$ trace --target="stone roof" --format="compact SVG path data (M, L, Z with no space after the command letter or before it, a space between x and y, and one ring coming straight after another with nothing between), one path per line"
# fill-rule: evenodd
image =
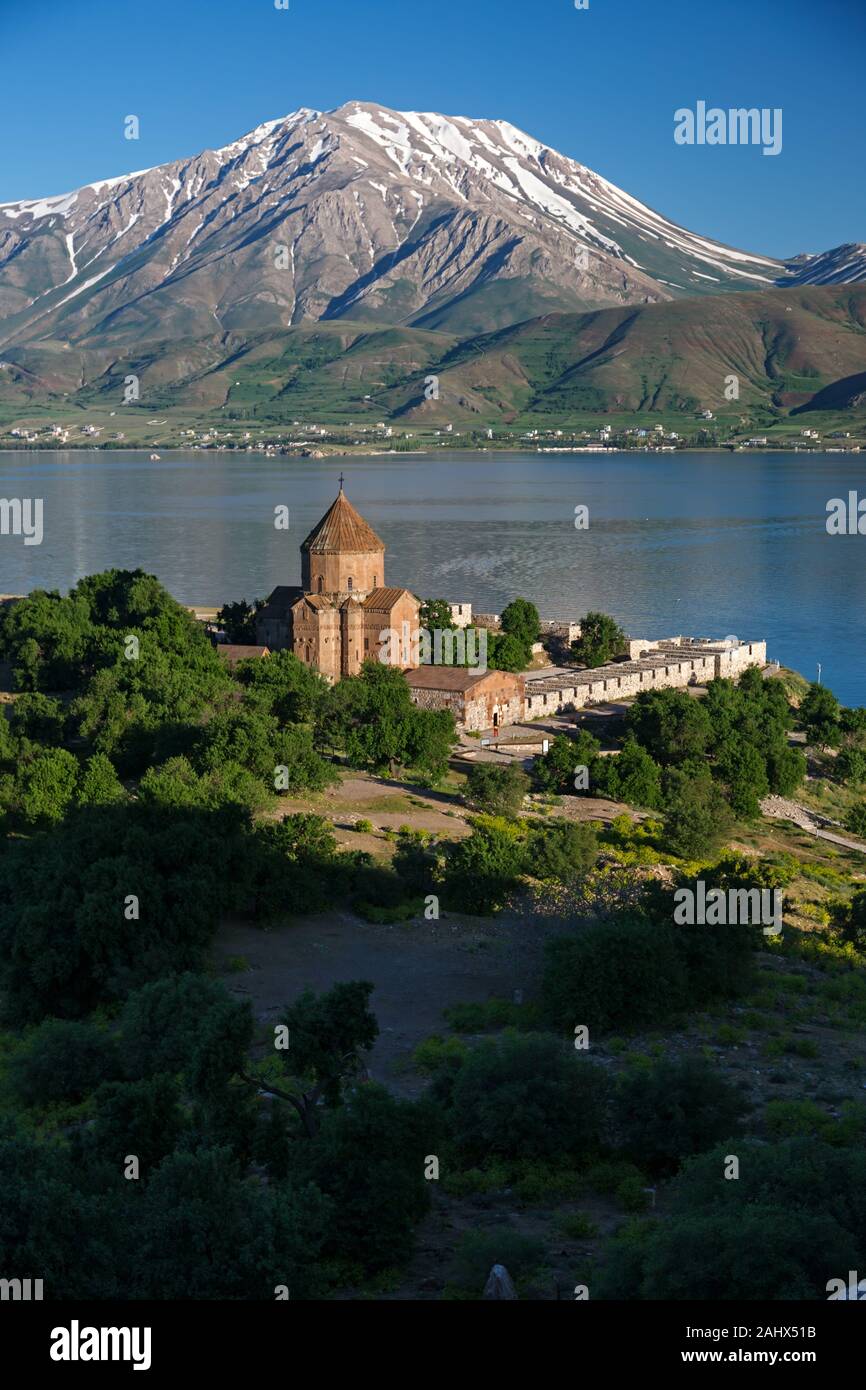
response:
M418 668L405 670L404 675L411 688L453 692L466 692L490 677L494 676L502 678L507 684L511 680L520 685L521 677L505 672L486 669L482 670L469 668L425 665Z
M407 589L396 587L381 587L371 591L363 601L363 607L367 610L383 612L390 612L402 596L408 593L411 598L415 599Z
M337 498L325 515L302 543L301 550L315 553L342 553L351 554L377 552L385 553L384 543L348 500L341 488Z
M243 660L261 658L270 655L270 651L267 646L236 644L218 644L216 650L230 665L234 665Z
M257 615L257 617L270 618L285 618L293 606L303 595L303 589L299 586L288 586L282 585L276 587L269 597L266 605Z
M336 606L329 596L322 594L306 593L302 593L295 606L298 606L302 601L315 610L320 611L327 609L331 609Z

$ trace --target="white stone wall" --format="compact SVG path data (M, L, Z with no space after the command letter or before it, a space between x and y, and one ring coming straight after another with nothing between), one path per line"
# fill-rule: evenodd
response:
M450 603L450 608L452 621L456 627L465 629L472 624L472 603Z
M540 683L527 679L525 718L530 719L578 709L588 705L636 697L645 689L684 688L693 683L703 685L716 677L738 677L748 666L766 666L766 642L758 642L725 649L707 648L680 654L674 650L656 654L642 661L609 665L565 681L560 686L545 690L535 689Z

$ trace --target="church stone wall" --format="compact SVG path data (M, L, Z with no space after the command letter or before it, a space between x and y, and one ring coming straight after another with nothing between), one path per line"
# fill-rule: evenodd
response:
M353 594L362 598L374 589L384 585L384 552L374 553L311 553L304 551L302 555L302 586L305 591L316 594L347 596Z

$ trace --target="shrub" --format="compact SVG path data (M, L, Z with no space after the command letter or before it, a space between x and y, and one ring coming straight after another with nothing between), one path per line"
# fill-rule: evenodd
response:
M565 883L569 883L586 874L594 867L598 856L598 837L593 824L557 820L534 828L530 836L529 849L529 864L533 877L541 880L552 879Z
M459 1241L453 1267L453 1280L461 1290L474 1293L480 1299L494 1263L504 1265L517 1287L536 1274L543 1261L543 1243L536 1238L524 1235L506 1226L497 1228L464 1232Z
M564 1235L574 1240L592 1239L598 1235L598 1226L584 1212L577 1212L563 1215L558 1222L558 1226Z
M546 944L542 996L545 1017L550 1026L571 1033L576 1025L585 1024L592 1032L655 1023L686 1007L689 1000L687 976L672 926L658 925L639 917L624 917L581 929L572 936L555 938Z
M480 1002L468 1002L451 1006L444 1011L444 1016L450 1028L456 1033L474 1033L499 1030L507 1027L525 1030L539 1028L541 1021L539 1007L535 1004L518 1004L508 1000L495 998Z
M513 819L519 815L525 796L530 788L530 780L522 768L515 764L504 766L482 763L470 767L466 783L466 798L469 804L481 812Z
M606 1086L603 1071L550 1035L520 1035L509 1032L499 1039L485 1042L471 1052L455 1076L449 1116L458 1147L470 1158L476 1159L494 1155L529 1159L590 1152L599 1142Z
M106 1032L90 1023L50 1019L39 1025L30 1036L24 1047L13 1056L10 1063L10 1079L20 1102L25 1106L80 1101L104 1081L113 1079L120 1074L119 1056L114 1039Z
M734 1210L684 1213L662 1223L644 1222L631 1226L611 1243L593 1291L601 1298L669 1300L764 1300L826 1298L827 1271L855 1268L857 1244L830 1214L805 1210L791 1211L769 1204ZM738 1183L719 1182L718 1186L738 1187Z
M633 1066L620 1077L613 1094L612 1121L618 1143L629 1156L641 1159L653 1173L662 1175L674 1172L682 1159L710 1147L721 1139L736 1134L747 1106L735 1088L702 1057L691 1056L680 1059L665 1058Z
M833 1121L829 1115L811 1100L774 1100L767 1103L764 1112L764 1122L768 1133L772 1138L780 1139L801 1136L819 1136L826 1133L832 1126Z
M445 867L444 892L449 906L471 913L488 914L501 907L516 887L526 864L526 846L518 830L500 819L486 821L480 818L475 823L471 835L450 848Z

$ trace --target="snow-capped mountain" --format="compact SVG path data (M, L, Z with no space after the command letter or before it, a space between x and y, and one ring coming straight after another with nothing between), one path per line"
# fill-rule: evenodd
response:
M866 281L866 243L848 243L821 254L796 256L786 263L787 274L782 283L789 285L854 283Z
M866 247L848 247L787 263L735 250L686 231L583 166L502 121L397 111L354 101L328 114L306 109L269 122L227 147L48 198L0 205L0 343L72 342L89 349L158 340L191 341L220 332L245 334L326 319L408 324L469 334L490 330L549 311L651 302L704 293L864 278Z

